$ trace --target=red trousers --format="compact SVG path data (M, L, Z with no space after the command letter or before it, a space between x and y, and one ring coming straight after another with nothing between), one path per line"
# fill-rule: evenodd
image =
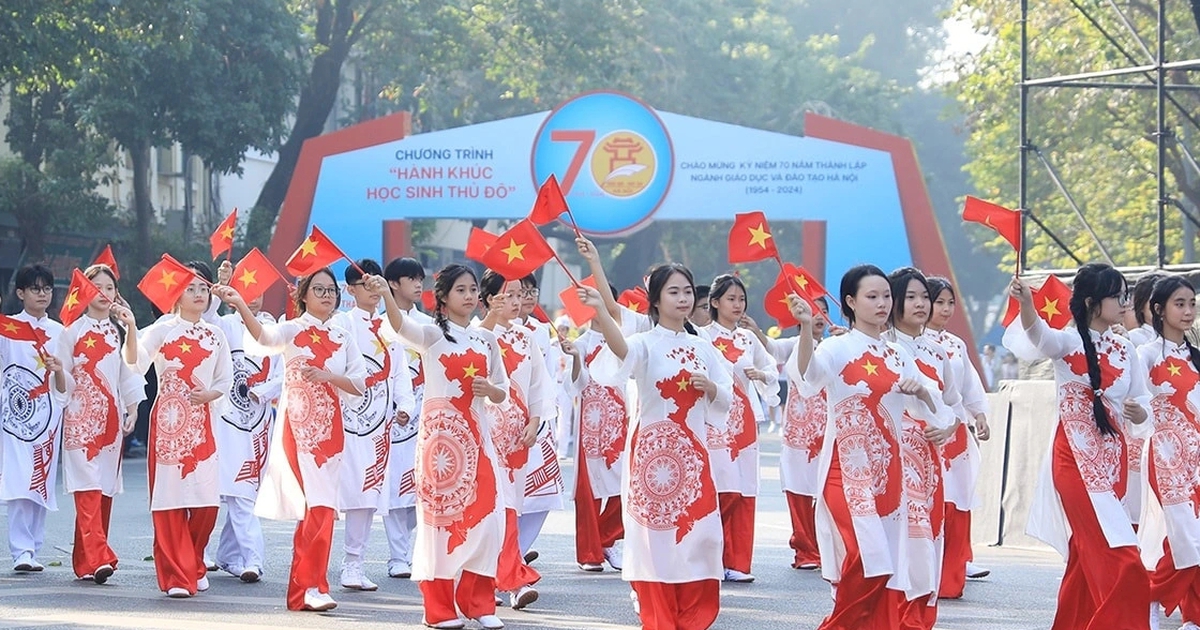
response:
M824 497L845 546L846 556L842 563L840 580L836 585L833 610L820 626L818 630L894 630L900 627L900 613L905 601L905 593L887 588L888 575L865 578L862 559L844 493L838 453L835 446L833 458L824 490Z
M971 515L969 511L959 510L955 504L946 503L944 513L944 550L939 595L939 599L957 599L963 597L966 579L966 563L972 559L972 552L970 539Z
M110 565L115 569L118 563L117 556L108 544L108 534L111 514L112 498L104 495L99 490L74 492L76 516L72 562L74 571L77 577L94 574L97 568L106 564Z
M901 618L900 630L933 630L937 617L937 605L929 605L930 595L926 594L914 600L906 600L902 597L902 601L900 614Z
M1164 540L1163 550L1164 554L1150 575L1152 600L1161 603L1167 614L1173 614L1176 609L1181 611L1183 621L1200 624L1200 567L1194 566L1178 570L1174 564L1169 542Z
M525 562L520 550L516 509L506 508L505 513L506 520L504 538L497 566L496 588L503 591L515 591L521 587L534 584L540 580L540 574ZM445 620L440 618L434 622Z
M692 582L675 584L635 581L630 583L638 598L642 630L706 630L712 626L720 610L720 582L716 580L701 580Z
M335 511L329 507L313 507L308 509L304 519L297 523L293 539L293 556L287 592L287 609L292 610L303 610L305 592L310 588L317 588L319 592L328 593L329 589L327 573L333 534Z
M1059 494L1072 534L1068 544L1067 565L1058 595L1058 606L1052 630L1105 630L1119 628L1123 630L1149 630L1150 586L1148 574L1141 562L1137 545L1112 548L1104 535L1061 425L1057 430L1052 457L1052 473L1054 485Z
M574 504L576 520L576 548L577 564L600 564L604 562L603 549L611 547L624 536L620 496L611 497L605 500L594 498L587 472L586 462L581 457L577 459L576 490Z
M793 493L784 491L789 509L793 532L788 543L795 553L792 568L798 568L806 564L820 564L820 558L816 538L815 515L815 501L813 497Z
M440 622L459 618L458 609L467 617L473 620L485 615L494 615L496 610L495 595L495 579L463 570L456 585L454 580L446 579L437 579L418 583L423 598L424 614L424 621L429 624L435 624Z
M718 498L724 538L723 565L726 569L731 569L750 574L753 551L756 497L743 495L738 493L719 493Z
M217 519L218 507L205 507L152 511L152 519L154 531L153 550L156 574L160 590L165 591L172 588L182 588L195 595L198 580L205 576L207 571L203 557L204 551Z

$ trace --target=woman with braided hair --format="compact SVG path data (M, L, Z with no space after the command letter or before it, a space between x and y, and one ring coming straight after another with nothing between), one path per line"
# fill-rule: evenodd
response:
M1017 276L1010 285L1010 294L1019 303L1021 329L1038 352L1052 360L1058 392L1058 423L1047 464L1043 469L1029 521L1029 533L1053 546L1066 558L1067 564L1059 592L1053 630L1119 628L1136 630L1150 628L1150 579L1139 558L1137 540L1125 500L1128 478L1126 454L1128 439L1149 415L1149 400L1145 374L1131 343L1111 330L1121 320L1128 305L1127 285L1121 273L1109 265L1092 263L1077 270L1069 306L1077 330L1055 330L1037 316L1029 286Z

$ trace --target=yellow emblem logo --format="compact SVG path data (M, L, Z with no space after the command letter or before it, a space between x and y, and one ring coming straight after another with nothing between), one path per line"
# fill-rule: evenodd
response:
M601 139L592 153L591 162L591 173L598 187L611 196L625 198L636 196L645 190L650 184L656 172L657 162L653 147L642 135L632 131L623 130L610 133Z

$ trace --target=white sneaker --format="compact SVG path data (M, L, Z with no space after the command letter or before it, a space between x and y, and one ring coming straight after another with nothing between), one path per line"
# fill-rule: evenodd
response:
M538 600L539 594L537 590L531 586L526 585L521 587L517 590L510 593L510 601L511 607L515 610L521 610Z
M752 583L756 578L751 574L745 573L731 569L725 569L724 577L724 581L738 583Z
M226 565L222 567L223 571L234 577L240 577L245 570L244 568L236 566L230 565Z
M258 582L261 578L261 570L256 567L250 567L243 570L238 576L241 581L245 583L253 583Z
M303 610L318 611L327 611L336 608L337 604L328 594L319 592L317 588L313 587L307 589L304 596Z
M990 574L990 569L985 568L968 561L966 565L966 577L970 579L978 579L986 577Z
M341 572L340 579L341 586L346 589L366 591L374 591L378 589L378 585L369 580L363 573L362 564L358 562L351 562L343 565Z
M580 569L586 572L603 572L603 567L601 564L589 563L577 563Z
M33 558L33 554L29 552L24 552L14 561L13 570L17 572L37 572L41 571L45 568Z
M441 630L460 630L465 627L465 622L461 619L457 618L434 623L426 621L424 625L430 628Z
M483 615L475 620L486 630L499 630L505 627L503 622L497 615L491 614L493 615Z
M640 617L640 604L638 596L636 590L630 590L630 597L634 613Z
M602 550L605 559L613 570L622 571L622 559L621 552L614 547L609 547Z
M411 577L411 565L402 561L395 561L390 563L389 561L388 572L389 577L406 579Z
M203 592L208 590L210 586L207 576L200 578L197 582L197 586L196 588L198 592Z
M173 587L166 590L166 595L170 598L179 599L192 597L186 588L179 587Z
M99 585L105 584L109 577L113 576L114 569L111 565L105 564L96 569L92 577L94 582Z

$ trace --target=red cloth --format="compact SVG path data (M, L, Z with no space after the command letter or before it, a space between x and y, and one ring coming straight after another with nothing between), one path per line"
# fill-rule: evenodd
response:
M904 601L901 605L901 630L933 630L937 616L937 607L929 605L930 596L926 594L914 600Z
M505 508L505 530L504 539L497 565L496 588L503 591L514 591L523 586L535 584L541 577L537 571L525 563L519 546L517 515L515 509Z
M444 621L459 618L458 611L468 618L476 619L482 616L495 614L495 582L492 578L465 571L461 575L456 586L455 580L439 579L418 582L422 594L424 610L424 621L429 624L434 624Z
M1111 548L1101 528L1063 429L1060 425L1056 431L1052 457L1052 473L1054 486L1060 495L1065 514L1072 533L1068 543L1067 564L1059 592L1057 611L1052 630L1097 630L1119 628L1126 630L1149 630L1150 588L1149 577L1140 560L1138 548L1134 545Z
M939 599L957 599L963 597L966 579L966 563L972 559L972 554L970 538L971 520L970 512L959 510L953 503L946 503L944 523L944 549L941 579L939 589Z
M635 581L631 582L631 586L638 596L642 626L643 630L705 630L711 627L719 613L720 603L720 584L718 580L702 580L675 584Z
M304 596L308 588L317 588L319 592L328 593L329 589L327 573L333 534L335 511L328 507L313 507L308 510L304 519L297 523L293 541L293 555L287 593L287 608L291 610L303 610Z
M1200 623L1200 567L1195 566L1179 569L1175 568L1169 541L1164 539L1163 550L1164 554L1150 575L1152 600L1161 603L1168 616L1181 609L1183 622Z
M893 630L900 626L900 609L905 600L904 592L888 589L887 584L890 577L886 575L869 578L864 577L864 569L843 488L839 457L835 445L833 458L824 489L824 497L845 546L846 554L841 571L841 580L836 586L833 609L820 626L818 630Z
M724 538L723 565L726 569L730 569L750 574L753 551L756 497L742 495L738 493L719 493L718 498Z
M576 555L578 564L600 564L604 562L603 550L612 546L625 535L621 513L621 502L619 496L609 498L605 501L593 497L586 465L581 463L576 474L575 501ZM581 446L580 455L576 462L583 462Z
M75 533L72 555L73 568L77 577L94 574L97 567L107 564L117 568L118 558L108 543L108 533L111 514L112 498L104 495L98 490L74 492L74 499L76 512Z
M789 540L789 546L794 550L795 554L792 567L797 568L805 564L820 564L820 558L816 538L815 515L815 500L811 497L784 491L789 509L793 532Z
M203 557L204 551L217 520L218 507L199 507L152 511L152 519L154 531L153 552L156 574L160 590L165 591L171 588L184 588L191 594L195 594L198 580L206 575L207 570Z

